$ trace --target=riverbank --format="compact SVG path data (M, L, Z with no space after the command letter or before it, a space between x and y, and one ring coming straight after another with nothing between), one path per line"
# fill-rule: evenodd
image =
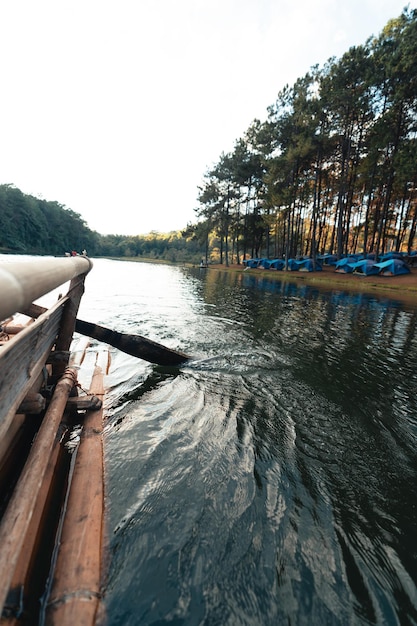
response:
M322 271L316 272L299 272L268 270L261 268L247 269L240 265L210 265L208 270L243 272L262 277L266 277L283 282L290 282L298 284L307 284L327 291L334 290L359 292L386 298L396 299L417 306L417 268L412 268L410 274L395 276L364 276L356 274L341 274L334 271L334 266L324 266Z
M417 268L411 268L411 273L398 276L366 276L358 274L352 274L336 273L333 266L324 266L322 271L316 272L266 270L262 268L247 268L241 264L231 264L227 266L219 264L211 264L203 271L225 271L242 272L283 282L289 282L297 284L307 284L328 291L340 291L365 293L379 297L398 300L417 308ZM162 259L152 259L133 257L120 257L113 260L179 265ZM193 266L185 262L184 266Z

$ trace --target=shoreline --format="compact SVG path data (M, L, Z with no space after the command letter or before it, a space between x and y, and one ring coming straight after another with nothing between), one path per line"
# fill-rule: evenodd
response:
M398 276L381 276L377 275L367 276L352 274L338 273L334 271L334 267L324 265L322 271L315 272L274 270L267 270L263 268L246 268L242 265L232 264L228 266L219 264L210 264L203 271L217 271L241 273L245 272L253 276L262 277L282 282L287 282L299 285L308 285L322 290L326 292L338 291L365 294L382 299L396 300L415 309L417 308L417 268L410 268L410 273ZM189 263L171 263L162 259L157 259L130 257L101 257L121 261L147 262L198 268L198 265Z
M244 272L254 276L264 277L283 282L289 282L301 285L309 285L325 291L341 291L362 293L382 298L388 298L394 300L399 300L404 303L417 307L417 270L413 267L410 274L395 276L363 276L356 274L342 274L335 272L333 266L324 266L322 271L316 272L310 272L266 270L262 268L253 268L247 269L240 265L224 265L216 264L208 266L210 270Z

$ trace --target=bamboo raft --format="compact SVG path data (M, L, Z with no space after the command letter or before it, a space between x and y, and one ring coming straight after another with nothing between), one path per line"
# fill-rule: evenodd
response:
M78 378L86 352L86 341L80 351L70 354L76 319L86 277L93 265L87 257L76 257L5 263L0 266L0 560L0 590L1 624L93 625L104 620L101 599L105 562L103 433L103 378L109 368L109 351L102 350L96 354L88 393L80 390ZM16 322L16 313L29 309L34 301L69 282L69 289L49 308L38 311L39 316L22 318L23 322Z
M86 256L66 258L41 258L27 262L11 262L0 265L0 613L0 625L39 624L50 626L91 626L104 621L102 594L105 577L106 550L104 515L103 411L104 379L110 365L108 344L133 356L161 366L177 366L188 360L190 356L140 336L123 333L77 319L77 315L84 288L85 279L93 264ZM64 286L68 290L47 309L34 301ZM79 341L71 353L74 332L98 340L104 347L87 353L88 341ZM83 391L79 381L81 374L83 379Z

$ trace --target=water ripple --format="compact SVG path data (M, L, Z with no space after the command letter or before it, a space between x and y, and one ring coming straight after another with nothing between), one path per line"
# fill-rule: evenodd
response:
M255 277L128 264L114 292L113 309L108 311L100 300L104 289L91 287L91 311L114 323L194 355L193 359L174 372L116 356L106 435L111 563L106 598L111 624L120 624L263 624L417 624L417 562L415 546L417 531L415 489L417 475L416 430L417 375L414 366L417 343L417 314L361 294L327 294L269 281L258 283ZM111 266L106 262L103 277L108 281Z

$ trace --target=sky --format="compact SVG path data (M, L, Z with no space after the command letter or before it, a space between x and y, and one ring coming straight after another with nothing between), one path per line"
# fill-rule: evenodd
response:
M0 0L0 184L12 184L24 192L59 204L80 214L90 228L102 234L132 235L179 230L196 221L198 187L203 184L205 173L242 137L254 119L266 120L268 106L274 103L280 90L306 74L313 65L323 66L330 57L340 58L351 46L363 44L371 35L378 35L389 19L399 17L404 7L417 8L417 0L313 0L90 0Z

